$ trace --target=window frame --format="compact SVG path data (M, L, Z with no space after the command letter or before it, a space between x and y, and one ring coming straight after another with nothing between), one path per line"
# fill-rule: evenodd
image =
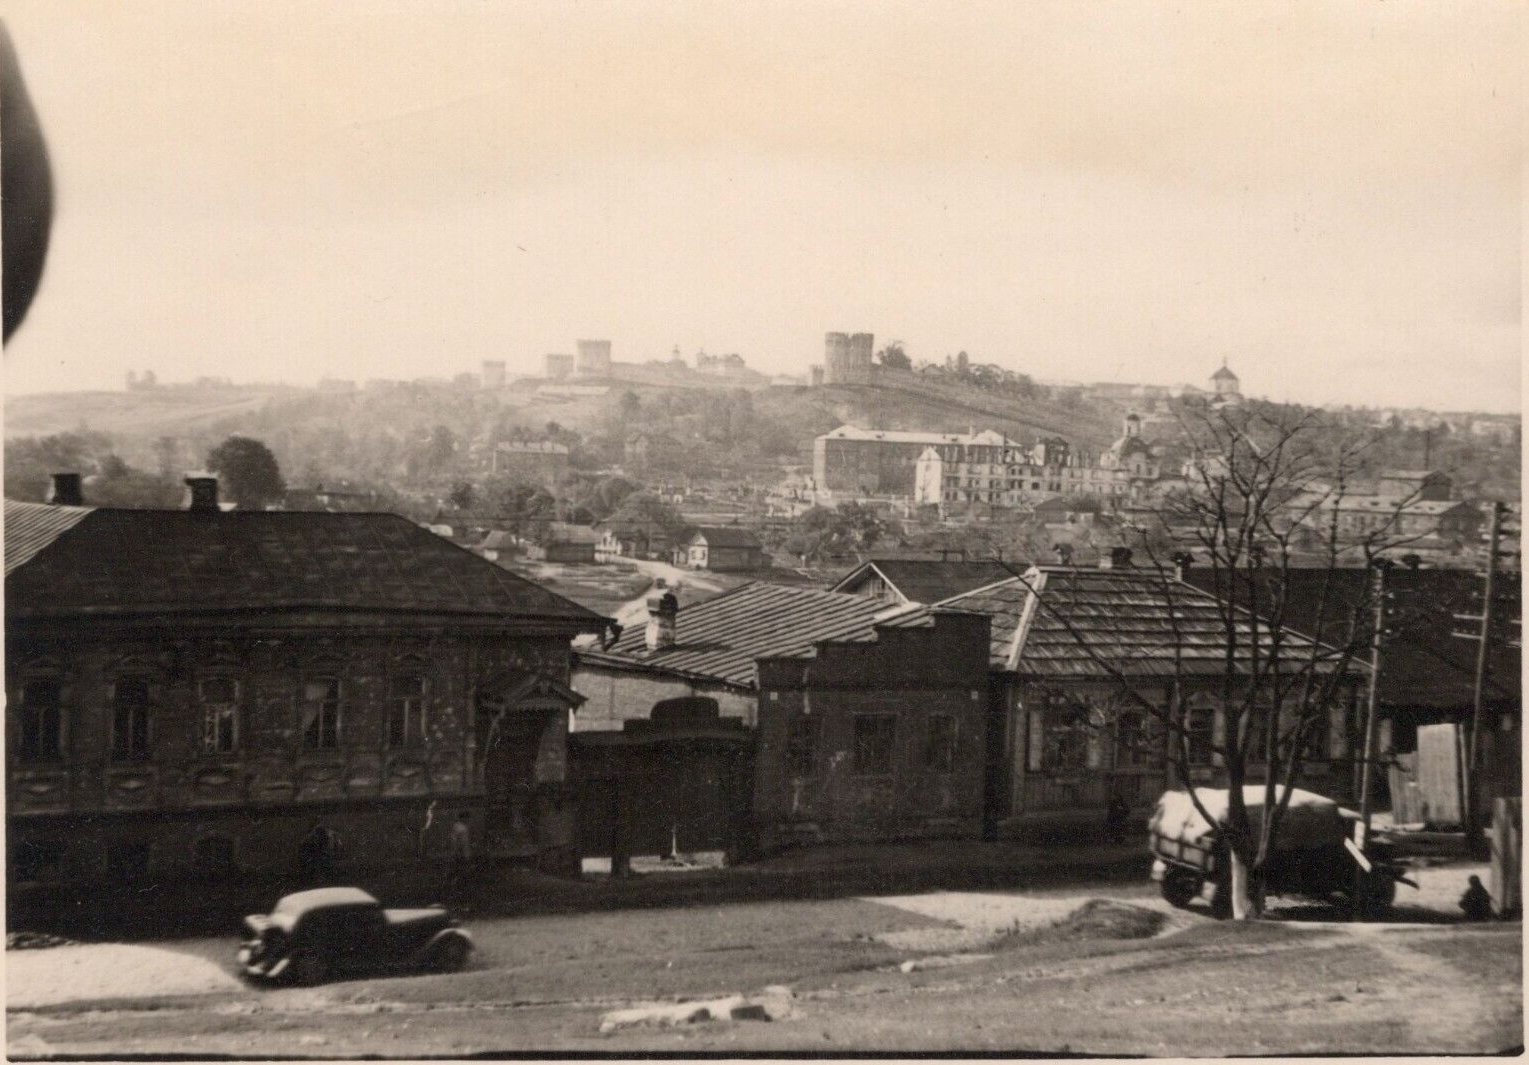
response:
M23 765L51 765L63 762L66 748L65 719L62 678L54 675L40 675L23 679L20 692L18 723L20 731L16 752L16 763ZM53 694L51 702L38 707L27 696L33 686L51 686ZM46 751L41 741L49 732L52 740ZM51 722L47 718L51 710Z
M200 676L196 682L196 699L199 712L199 750L205 756L217 756L239 753L243 739L242 718L243 685L240 679L227 673L219 672ZM215 683L227 683L232 685L231 700L211 702L206 695L206 686ZM225 747L221 741L224 717L220 716L212 731L209 730L209 718L214 708L225 707L229 712L226 719L229 725L229 743ZM213 735L213 742L209 744L209 735Z
M388 683L387 744L390 749L416 748L425 745L427 740L426 725L428 706L428 683L422 671L411 669L390 675ZM413 695L400 695L397 688L401 682L414 682L418 687ZM395 725L399 723L397 716L401 704L403 711L400 729L395 734ZM415 727L410 729L411 718Z
M927 772L945 775L954 773L957 761L959 729L959 719L956 714L947 712L932 712L925 718L924 743L921 753L921 768ZM948 729L942 736L936 737L936 722L948 723ZM944 757L934 757L938 753Z
M297 707L300 745L304 751L317 752L335 751L340 749L342 741L343 707L343 686L340 677L331 673L319 673L303 678L297 694ZM318 684L329 684L333 695L314 700L308 699L308 689ZM324 742L325 709L331 705L333 722L329 744ZM306 709L312 702L317 708L312 721L305 720ZM317 738L310 742L310 732L317 729Z
M853 775L863 777L884 777L893 775L896 762L896 728L899 715L885 712L868 712L852 714L851 768ZM885 730L885 736L862 737L862 725L875 727L878 731ZM867 740L875 740L878 747L884 742L885 750L867 750ZM866 764L868 754L876 754L875 765Z
M144 762L150 759L153 745L152 724L152 681L147 675L140 673L125 673L114 680L112 685L110 725L111 729L110 757L113 762ZM132 702L124 700L124 690L141 686L141 701Z

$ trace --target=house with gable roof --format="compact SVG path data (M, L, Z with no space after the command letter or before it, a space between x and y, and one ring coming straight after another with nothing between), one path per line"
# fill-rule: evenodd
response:
M1174 780L1169 768L1167 729L1125 693L1185 714L1193 780L1214 783L1222 767L1216 747L1224 742L1226 708L1221 699L1226 668L1226 639L1220 601L1169 572L1131 567L1129 549L1115 549L1107 567L1036 565L1024 572L939 602L936 607L986 614L991 620L987 832L994 835L1104 823L1114 798L1141 815ZM1308 751L1307 787L1340 799L1353 795L1358 666L1325 730L1312 738ZM1247 670L1250 621L1241 621L1236 669ZM1291 646L1310 646L1310 640L1286 630Z

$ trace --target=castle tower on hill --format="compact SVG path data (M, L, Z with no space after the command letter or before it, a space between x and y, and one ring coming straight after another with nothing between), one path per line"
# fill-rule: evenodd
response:
M825 339L824 384L848 384L867 383L872 379L874 335L870 333L856 333L851 335L840 332L828 332Z
M607 340L577 340L576 348L575 373L584 376L604 376L609 374L611 367L611 342Z

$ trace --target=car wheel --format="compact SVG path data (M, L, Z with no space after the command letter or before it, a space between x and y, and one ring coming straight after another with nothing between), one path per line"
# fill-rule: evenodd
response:
M470 949L468 942L459 936L452 935L442 940L432 950L429 961L432 969L441 972L451 972L458 971L465 967Z
M1377 919L1387 916L1394 902L1396 893L1396 882L1392 877L1378 870L1365 878L1364 885L1363 913L1368 919Z
M291 967L294 983L300 986L313 986L323 983L328 976L329 966L323 956L313 951L303 951L292 959Z
M1171 905L1177 908L1187 908L1190 902L1198 895L1200 888L1198 877L1187 870L1171 866L1165 873L1161 886L1162 897Z

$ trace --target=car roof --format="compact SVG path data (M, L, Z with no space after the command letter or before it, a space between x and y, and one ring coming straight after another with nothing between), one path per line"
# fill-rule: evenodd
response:
M296 914L316 909L340 906L375 906L380 904L375 898L361 889L352 887L329 887L302 891L285 896L277 903L276 911Z

